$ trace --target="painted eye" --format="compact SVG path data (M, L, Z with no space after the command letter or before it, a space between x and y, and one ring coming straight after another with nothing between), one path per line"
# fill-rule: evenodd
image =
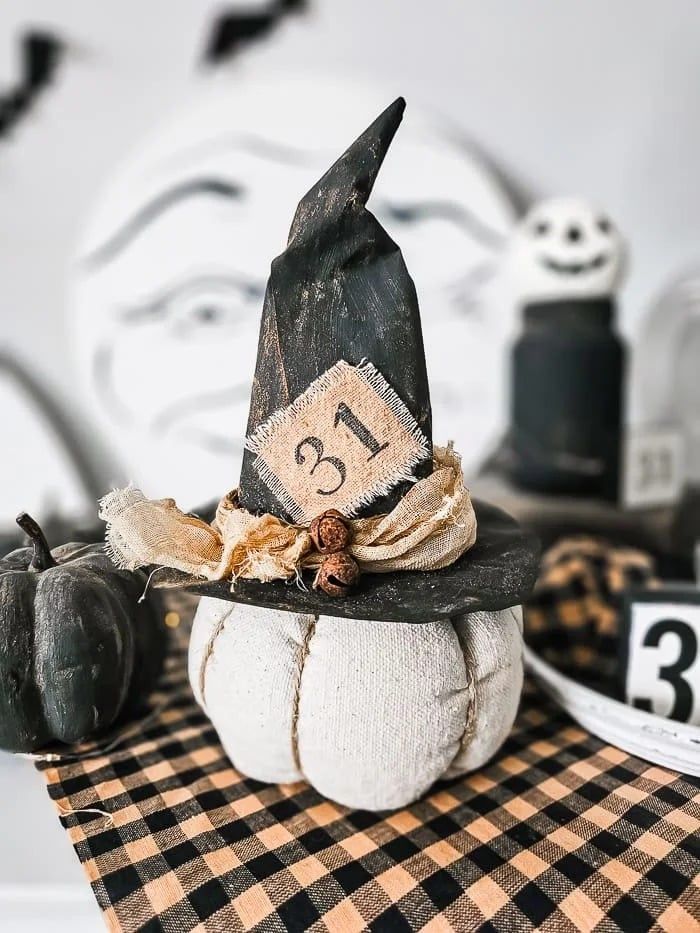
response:
M202 328L234 326L245 319L246 306L244 295L240 289L232 288L224 282L219 283L212 280L196 287L183 289L181 293L173 295L167 306L168 315L173 324L180 328Z
M211 303L206 303L194 308L190 312L193 319L201 323L212 323L221 318L224 312L222 308L218 307Z
M540 237L544 236L548 234L550 230L550 223L545 220L536 221L533 227L533 232L535 236Z
M612 224L610 220L606 217L602 217L597 220L597 226L599 231L604 234L609 234L612 229Z
M264 286L260 283L231 277L203 276L191 280L175 287L146 303L125 309L121 316L124 321L166 321L181 329L191 327L202 328L235 325L244 321L251 312L255 312L264 295Z

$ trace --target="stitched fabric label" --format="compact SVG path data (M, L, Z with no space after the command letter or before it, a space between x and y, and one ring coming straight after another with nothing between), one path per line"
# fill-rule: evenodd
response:
M257 455L254 465L262 480L279 500L295 522L304 525L326 509L333 508L350 518L361 508L388 492L401 480L413 478L413 468L432 453L428 442L410 412L378 370L369 362L353 366L341 360L319 377L288 407L275 413L246 440L246 447Z

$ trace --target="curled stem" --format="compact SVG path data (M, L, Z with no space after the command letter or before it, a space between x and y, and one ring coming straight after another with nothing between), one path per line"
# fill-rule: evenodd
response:
M37 522L27 512L22 512L17 516L16 521L18 525L28 536L33 546L33 553L32 560L29 566L29 570L42 571L57 566L43 532Z

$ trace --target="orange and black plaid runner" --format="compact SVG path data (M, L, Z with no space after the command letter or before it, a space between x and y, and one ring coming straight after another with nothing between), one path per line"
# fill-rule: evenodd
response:
M184 622L173 639L167 672L152 713L109 751L78 760L41 763L49 792L62 814L63 821L110 929L130 931L412 931L665 931L700 930L700 781L646 763L592 737L550 704L532 684L527 686L514 732L492 763L476 774L436 786L428 796L402 811L381 814L349 810L324 799L306 784L268 785L245 778L233 769L207 719L195 704L186 679ZM584 570L586 585L563 572L555 560L565 617L578 619L599 609L590 595L591 580L598 596L618 573L598 550L593 561L579 554L571 574ZM541 629L559 605L551 585L543 587L533 606ZM576 591L587 604L575 611Z

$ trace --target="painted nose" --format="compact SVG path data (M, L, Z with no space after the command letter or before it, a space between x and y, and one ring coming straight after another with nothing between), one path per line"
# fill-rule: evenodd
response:
M571 225L567 230L565 235L568 242L572 243L576 243L580 241L583 237L583 233L580 227L576 225Z

